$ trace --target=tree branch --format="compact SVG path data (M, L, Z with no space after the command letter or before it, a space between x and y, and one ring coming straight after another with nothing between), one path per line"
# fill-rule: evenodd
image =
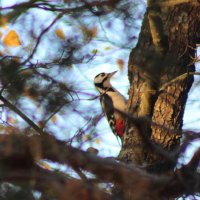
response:
M45 134L44 133L40 127L38 126L29 118L22 112L16 107L12 104L6 99L1 95L0 94L0 99L4 104L4 105L10 109L14 112L16 113L25 121L37 132L41 134Z
M176 77L170 81L162 85L162 87L158 90L160 91L164 90L169 86L177 82L178 81L179 81L183 80L189 76L196 75L200 75L200 72L188 72L186 73L179 75L181 76Z
M39 45L42 38L46 32L48 32L51 27L64 15L62 14L61 14L57 15L57 17L48 25L50 26L48 26L42 31L37 39L37 41L34 48L32 52L28 57L22 64L22 65L25 64L32 58L36 51L38 46Z
M192 191L191 187L186 188L182 181L183 179L187 183L189 177L195 187L193 191L200 192L200 187L196 187L199 179L193 179L193 177L199 177L199 175L193 167L193 174L189 175L179 169L175 174L171 173L157 176L155 175L149 174L133 166L130 166L107 159L94 156L83 151L66 145L65 142L60 141L49 135L41 135L43 136L36 135L29 137L17 134L9 135L0 135L0 151L1 163L16 167L17 163L19 169L19 158L22 168L24 166L24 162L22 158L34 160L43 159L47 159L62 164L66 164L78 169L79 168L85 170L94 174L101 180L105 182L111 182L122 189L127 195L131 193L139 199L143 199L147 194L152 199L160 199L164 193L168 197L172 197L185 194ZM183 169L190 169L190 165L186 165ZM182 180L179 179L178 173L181 174ZM196 160L197 153L192 160ZM66 186L69 190L70 185ZM172 189L172 185L176 190Z
M12 183L20 186L25 184L31 188L38 191L47 193L46 194L50 197L62 200L67 200L82 199L84 194L86 199L100 200L104 199L108 200L111 199L109 195L104 192L88 182L81 181L73 178L68 178L60 173L58 173L40 168L40 167L35 165L35 166L29 169L16 169L14 165L12 168L4 168L0 167L1 171L3 170L3 173L0 173L0 181Z

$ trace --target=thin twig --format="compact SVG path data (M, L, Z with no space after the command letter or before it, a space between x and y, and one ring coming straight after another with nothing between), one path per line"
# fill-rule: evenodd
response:
M25 121L36 131L41 134L45 134L44 133L40 127L38 126L29 118L22 112L16 107L12 104L6 99L1 95L0 94L0 99L4 104L6 106L10 109L16 113Z
M162 86L160 89L160 91L164 90L165 89L172 84L178 81L180 81L188 77L188 76L195 75L200 75L200 72L189 72L187 73L181 74L181 75L164 84Z
M44 127L49 120L60 111L63 106L67 103L69 102L65 102L65 103L61 105L56 109L55 110L55 111L51 113L49 117L46 119L43 127Z
M32 58L36 51L38 46L39 45L41 40L45 33L49 32L48 31L57 21L58 20L63 16L63 14L59 14L50 24L50 25L45 28L40 34L38 38L35 46L32 52L29 56L22 64L22 65L25 64Z

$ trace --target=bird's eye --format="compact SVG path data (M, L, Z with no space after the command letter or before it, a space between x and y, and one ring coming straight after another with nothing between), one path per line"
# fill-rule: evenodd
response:
M104 77L105 75L105 73L103 73L102 72L101 77Z

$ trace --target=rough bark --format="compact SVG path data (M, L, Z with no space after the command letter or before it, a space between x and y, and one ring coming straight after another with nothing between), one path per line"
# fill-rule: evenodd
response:
M139 165L152 165L155 171L162 170L162 165L167 169L173 167L175 163L176 155L171 160L166 156L162 156L167 152L172 152L179 147L182 131L183 117L186 100L194 78L188 74L184 79L173 80L182 74L194 71L194 62L196 45L199 41L200 37L200 3L196 2L183 3L172 6L166 6L167 1L159 1L160 3L149 1L148 7L143 20L141 31L137 45L130 54L129 61L128 72L131 87L129 93L129 99L127 111L131 116L138 117L144 117L148 120L141 125L135 124L130 118L127 120L126 133L123 140L123 145L118 159L134 162ZM146 140L152 141L150 146Z

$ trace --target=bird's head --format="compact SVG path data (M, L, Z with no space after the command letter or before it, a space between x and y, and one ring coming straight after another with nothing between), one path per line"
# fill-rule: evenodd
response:
M104 72L99 74L95 76L94 80L94 84L98 91L101 93L105 92L107 90L112 89L113 91L110 81L111 77L118 71L115 71L111 73L104 73Z

